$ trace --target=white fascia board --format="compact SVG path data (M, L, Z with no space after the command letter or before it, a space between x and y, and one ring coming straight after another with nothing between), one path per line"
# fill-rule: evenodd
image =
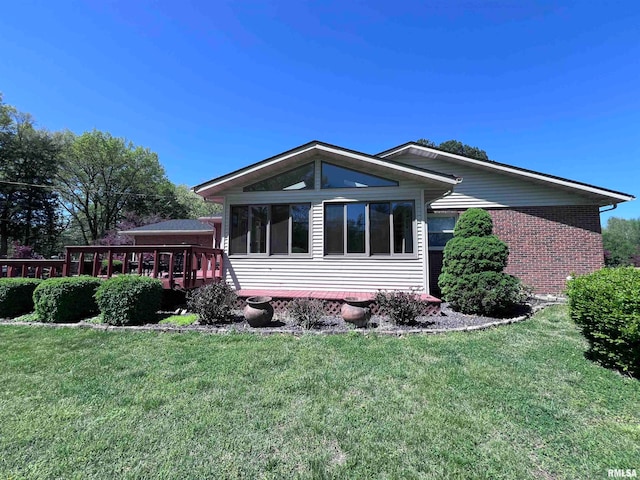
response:
M316 148L320 150L350 158L351 158L384 168L390 169L421 177L424 178L454 185L459 184L462 179L434 174L429 172L394 163L390 163L381 159L380 160L356 154L352 152L332 148L325 145L317 145Z
M217 182L212 182L196 190L195 193L201 194L207 190L220 186L249 174L272 166L302 154L313 150L330 153L357 160L384 168L394 170L427 179L455 185L460 183L461 179L457 179L445 176L435 174L410 167L388 162L381 159L379 160L347 151L330 147L320 144L314 144L304 149L289 153L253 167L249 167L231 176L225 178Z
M232 176L223 179L217 182L212 182L196 190L195 193L199 193L214 187L224 184L242 177L248 174L261 170L261 169L270 167L283 161L314 149L316 145L312 145L302 150L296 151L280 157L275 158L270 161L245 169Z
M427 147L416 145L407 145L392 151L388 152L381 156L383 158L400 153L405 150L416 149L431 153L437 155L447 156L466 163L492 169L519 176L566 187L580 190L594 194L607 197L621 201L627 201L634 200L635 197L600 189L599 188L575 183L569 180L554 178L532 172L525 172L521 170L503 165L497 165L492 163L438 150L431 149Z

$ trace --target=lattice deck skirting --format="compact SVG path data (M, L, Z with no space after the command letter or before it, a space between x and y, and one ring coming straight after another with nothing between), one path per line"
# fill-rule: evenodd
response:
M339 315L343 303L343 299L347 297L354 297L362 299L373 299L376 293L358 292L337 292L315 291L260 290L237 290L238 299L236 307L240 309L244 307L246 298L253 296L268 296L272 298L271 304L276 312L282 312L286 310L289 302L297 298L310 298L322 300L325 305L324 309L327 315ZM440 315L440 308L441 300L435 297L422 294L420 298L424 304L423 315L430 316L435 316ZM374 315L378 313L378 306L375 302L370 305L371 310Z

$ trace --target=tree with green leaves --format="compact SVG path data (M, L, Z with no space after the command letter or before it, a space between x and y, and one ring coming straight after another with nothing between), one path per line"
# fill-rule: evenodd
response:
M199 195L194 192L186 185L177 185L175 188L175 194L178 202L186 211L184 218L195 219L202 217L209 217L221 214L222 210L221 205L207 202Z
M61 228L61 220L58 209L58 196L54 189L53 177L58 169L60 146L49 132L36 129L32 117L28 114L19 112L13 107L4 103L0 94L0 255L7 255L10 242L26 245L41 253L50 254L55 251L57 237Z
M607 225L602 234L605 254L605 262L607 266L624 266L629 265L640 266L640 219L625 219L613 217L608 220Z
M186 210L177 200L174 186L167 178L156 153L121 138L113 137L110 133L94 130L78 136L68 131L61 135L65 146L57 182L63 207L79 230L85 243L94 243L108 232L114 229L127 212L133 212L141 216L161 213L166 218L180 218L186 215Z
M482 149L468 145L456 140L450 140L443 142L438 145L431 140L422 138L422 139L417 140L417 143L423 146L434 148L466 157L482 160L489 160L487 153Z

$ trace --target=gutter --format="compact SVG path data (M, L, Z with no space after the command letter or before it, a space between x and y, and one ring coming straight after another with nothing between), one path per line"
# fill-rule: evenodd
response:
M618 204L616 203L617 204L613 204L613 206L604 210L600 210L599 212L600 214L606 212L614 210L617 208Z

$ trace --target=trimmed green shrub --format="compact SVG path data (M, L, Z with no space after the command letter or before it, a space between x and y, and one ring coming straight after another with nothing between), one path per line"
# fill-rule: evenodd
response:
M0 281L0 318L13 318L32 311L34 307L33 300L33 293L35 288L43 281L39 279L23 278L2 278Z
M383 314L387 315L394 325L410 325L416 323L416 318L422 314L424 306L417 294L413 292L393 291L390 292L380 291L376 294L375 301Z
M120 260L112 260L112 273L122 273L123 267L123 262ZM108 269L108 261L109 260L105 259L101 261L101 274L106 274Z
M526 300L526 295L519 280L515 277L502 272L488 271L457 276L448 274L441 275L440 283L446 285L448 289L446 298L452 309L463 312L467 314L484 315L495 317L504 317L513 312L517 306Z
M524 291L518 279L503 272L507 264L509 251L507 245L496 236L492 235L493 223L488 212L480 209L470 209L461 215L454 229L454 238L446 244L443 254L443 267L438 283L443 297L454 310L464 313L492 316L505 316L512 312L524 299Z
M509 252L507 245L495 235L490 235L483 237L474 236L472 237L455 237L448 242L445 247L445 253L447 260L447 266L446 273L454 276L484 272L482 271L502 272L506 266L508 258Z
M462 214L456 223L454 230L454 236L467 238L470 237L485 237L491 235L493 230L493 222L489 213L484 210L477 208L471 208Z
M187 306L190 311L197 313L201 324L212 324L223 321L228 320L235 305L237 298L236 294L230 285L224 282L219 282L206 285L193 290L187 294Z
M74 322L96 314L98 310L94 295L101 282L98 278L81 276L77 277L50 278L40 283L33 292L33 299L36 316L38 321L56 323Z
M606 268L588 275L581 276L569 281L567 292L569 299L570 315L572 319L581 329L590 346L589 355L603 365L621 370L637 377L640 377L640 270L632 267Z
M324 304L321 300L306 298L297 298L289 302L287 309L288 314L295 323L305 329L309 329L319 325L320 321L325 314L324 311Z
M156 321L156 314L160 307L163 289L161 281L154 278L135 275L119 275L103 282L97 290L95 296L96 301L104 322L113 325L132 325Z

